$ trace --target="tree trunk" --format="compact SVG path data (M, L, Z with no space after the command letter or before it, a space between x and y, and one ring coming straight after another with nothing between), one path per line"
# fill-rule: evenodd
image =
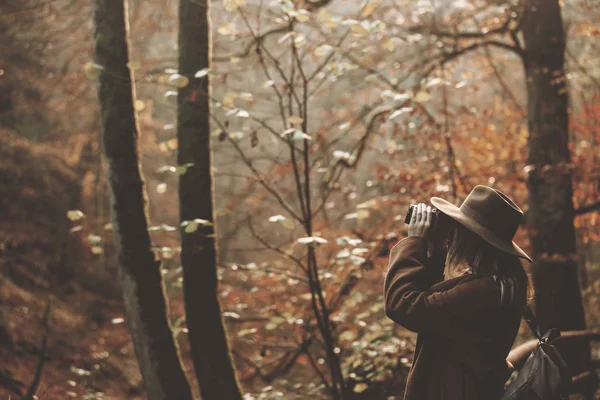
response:
M241 392L230 353L218 298L217 261L213 206L213 185L211 160L210 109L209 75L195 79L194 74L199 70L209 67L209 58L211 50L209 15L210 0L181 0L179 12L180 25L179 36L179 73L189 78L189 84L179 90L178 113L178 163L181 172L179 185L180 215L183 227L181 231L182 245L181 259L184 277L184 296L192 359L203 398L207 400L233 400L242 398ZM210 222L197 224L186 225L186 221L193 221L198 219Z
M147 204L138 157L138 127L133 105L133 78L128 66L127 24L124 0L94 0L95 44L96 63L104 68L99 78L99 94L103 139L106 154L107 176L111 194L112 221L119 264L119 278L123 293L128 325L132 335L136 355L149 400L192 400L190 387L182 368L176 344L174 340L167 315L166 299L158 261L151 248L146 211Z
M559 0L533 0L525 13L522 28L526 48L524 60L528 99L529 154L528 161L530 170L528 179L529 203L527 218L534 262L533 269L533 281L536 291L535 303L538 320L543 327L549 328L556 327L562 330L581 330L585 328L585 318L578 279L572 181L569 134L568 96L564 68L565 38ZM585 368L589 360L589 345L583 342L559 349L575 374Z

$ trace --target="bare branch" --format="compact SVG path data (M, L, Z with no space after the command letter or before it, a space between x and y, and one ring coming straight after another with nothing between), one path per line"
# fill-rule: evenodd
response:
M444 38L467 39L479 39L488 37L491 35L502 35L511 31L510 24L515 19L511 18L507 18L504 23L500 27L484 32L483 30L475 31L466 31L462 32L456 31L452 32L443 30L427 29L429 28L423 25L412 27L408 30L413 33L429 34Z
M227 62L231 60L231 58L244 58L249 55L253 48L260 46L265 39L276 34L285 32L289 30L289 26L283 26L281 27L277 27L267 31L259 35L255 35L252 32L252 40L248 42L246 46L243 51L235 53L224 55L213 56L212 59L215 62Z
M600 200L590 204L586 205L578 208L574 210L575 215L581 215L600 210Z
M272 194L281 206L295 219L302 224L303 220L285 200L282 195L271 183L267 181L265 177L256 169L235 140L230 137L227 128L213 115L211 115L214 121L216 122L237 151L246 165L255 175L258 181L268 192Z
M252 236L260 242L265 248L275 252L282 255L291 260L299 266L302 270L306 272L307 270L306 268L299 259L277 247L271 245L264 239L257 234L253 227L250 215L247 220L248 222L248 227Z

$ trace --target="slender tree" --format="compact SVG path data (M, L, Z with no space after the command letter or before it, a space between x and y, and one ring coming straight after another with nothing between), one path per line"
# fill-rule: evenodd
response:
M133 104L133 73L128 67L128 25L126 17L126 3L122 0L94 0L95 44L95 63L88 72L96 71L99 75L99 96L104 147L106 152L107 176L111 194L112 221L119 263L119 278L123 293L128 324L133 338L135 351L149 400L183 400L192 399L190 387L182 368L176 344L173 337L167 313L166 299L158 261L151 248L147 219L147 201L140 169L138 151L138 139L139 131Z
M203 398L208 400L219 399L233 400L242 398L230 352L218 298L217 261L213 206L213 182L211 158L210 111L210 95L209 74L199 78L194 77L196 72L209 67L211 44L209 16L210 1L181 0L179 12L180 25L179 36L179 73L187 78L179 91L178 118L178 162L181 173L179 187L182 247L181 261L183 266L185 307L192 358Z
M547 327L557 327L563 330L577 330L585 328L585 319L578 279L578 266L576 257L576 235L574 225L574 213L569 131L568 92L566 85L564 62L566 41L559 0L533 0L526 8L522 23L522 32L526 48L523 57L527 87L529 136L528 145L529 175L528 179L529 207L527 214L533 257L535 261L533 269L533 279L536 292L535 304L539 322ZM560 350L575 373L583 370L589 362L589 346L584 342Z

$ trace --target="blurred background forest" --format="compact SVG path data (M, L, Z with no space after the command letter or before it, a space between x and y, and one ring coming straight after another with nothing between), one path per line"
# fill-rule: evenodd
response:
M218 265L195 265L216 272L220 308L236 373L246 399L375 399L401 396L417 336L385 318L381 289L391 246L407 234L403 219L408 205L438 196L459 204L476 184L488 185L510 194L528 217L515 240L537 260L533 267L526 265L540 296L534 301L541 321L564 330L600 329L600 235L598 215L600 208L600 3L594 0L225 0L211 2L212 64L179 68L196 46L210 52L208 45L178 33L182 22L193 28L195 11L182 15L179 10L208 3L188 1L128 0L129 69L133 71L141 163L148 201L148 229L168 299L168 316L187 376L201 375L187 336L192 335L185 320L181 238L211 224L202 219L180 220L178 182L196 165L178 160L178 107L191 84L212 85L210 129L200 133L211 142ZM95 10L111 2L86 0L3 0L0 7L0 397L55 399L142 399L149 398L136 359L120 285L109 193L98 85L105 68L94 55ZM600 360L600 347L579 343L567 357L585 377L580 397L593 399L597 388L593 360ZM533 337L524 323L515 346ZM212 188L203 186L197 194L210 199ZM187 301L188 312L206 305ZM195 399L202 390L192 382Z

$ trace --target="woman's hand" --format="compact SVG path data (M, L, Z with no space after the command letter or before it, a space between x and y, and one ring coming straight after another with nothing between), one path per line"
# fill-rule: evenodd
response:
M419 203L413 210L412 216L408 226L408 236L415 236L427 238L428 237L432 220L432 211L430 206L427 206L423 203Z

